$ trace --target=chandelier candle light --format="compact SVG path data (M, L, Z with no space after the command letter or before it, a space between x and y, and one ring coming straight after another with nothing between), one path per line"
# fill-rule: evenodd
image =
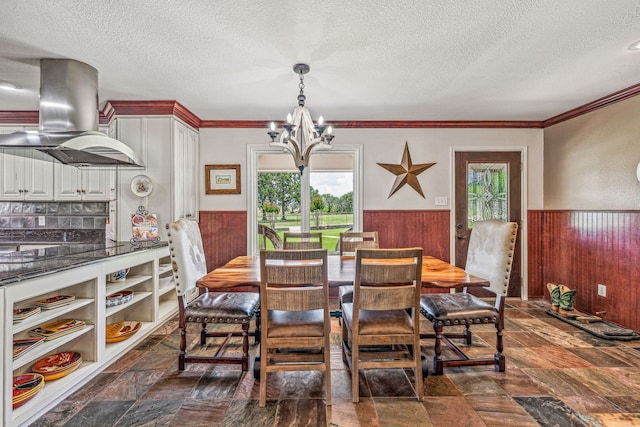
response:
M278 147L288 152L293 156L296 166L302 175L305 167L308 167L309 158L312 152L319 149L332 149L331 142L333 138L331 126L325 126L323 118L319 117L317 124L314 125L310 112L305 106L304 83L304 74L308 73L310 69L309 65L305 64L295 64L293 68L294 72L299 75L300 81L299 85L300 91L298 97L298 106L294 109L293 114L288 114L287 121L283 126L284 130L281 134L275 130L275 123L271 121L269 133L267 132L271 139L270 146Z

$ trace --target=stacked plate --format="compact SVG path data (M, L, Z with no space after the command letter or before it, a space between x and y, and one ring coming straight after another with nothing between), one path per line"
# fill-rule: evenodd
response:
M75 370L82 362L81 353L69 351L48 356L36 362L33 368L34 372L42 375L45 380L53 380L64 377Z
M128 302L133 298L134 292L130 290L122 290L124 291L117 292L107 296L106 299L106 308L124 304Z
M41 307L37 306L33 307L28 307L18 308L13 310L13 322L18 322L41 312Z
M35 373L30 373L28 374L19 375L13 377L13 389L12 404L14 409L21 406L36 395L44 387L45 383L44 377L42 375Z
M13 358L14 360L22 355L26 352L43 343L45 339L44 337L32 337L34 338L19 339L13 340Z
M112 343L117 342L125 340L129 338L137 332L141 327L141 323L136 321L124 321L111 324L106 326L106 343Z
M86 323L85 321L73 319L63 319L29 330L29 336L44 337L48 341L76 331L85 327Z
M59 295L40 300L34 304L44 309L52 309L60 307L68 304L75 300L75 296L69 295Z

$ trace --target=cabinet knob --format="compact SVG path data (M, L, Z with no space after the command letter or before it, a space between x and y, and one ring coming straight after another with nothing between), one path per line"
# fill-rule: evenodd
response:
M30 190L26 189L25 188L24 193L28 193L29 191Z
M76 192L77 194L81 194L81 190L77 189Z
M82 194L86 194L86 192L84 189L82 190L81 191Z
M24 191L25 190L19 189L18 192L22 194Z

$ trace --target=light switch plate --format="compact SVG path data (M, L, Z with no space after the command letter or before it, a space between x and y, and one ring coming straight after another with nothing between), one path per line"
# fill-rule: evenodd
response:
M448 198L446 197L438 196L440 197L435 197L435 205L438 206L447 206L448 204Z

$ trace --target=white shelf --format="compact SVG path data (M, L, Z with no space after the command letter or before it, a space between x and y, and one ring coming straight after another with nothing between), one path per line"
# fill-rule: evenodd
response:
M135 292L133 298L128 302L124 304L119 305L106 308L105 317L109 317L118 312L143 300L153 295L153 292Z
M86 378L97 369L98 365L96 362L87 361L83 361L81 365L73 372L62 378L50 381L46 381L43 389L29 401L22 406L13 410L13 425L21 425L27 421L33 414L35 408L42 407L52 404L60 399L72 386L82 382L86 382Z
M32 362L38 360L48 354L65 344L93 330L95 325L86 325L85 327L75 332L44 342L13 361L13 371L27 365Z
M110 294L124 290L145 282L152 279L154 276L144 275L135 275L131 276L128 276L125 280L116 282L107 282L106 289L106 295L110 295Z
M119 342L111 343L106 343L106 360L109 361L113 358L122 354L130 347L137 345L143 339L151 332L152 332L156 325L152 322L141 322L140 330L133 335L127 339Z
M172 267L170 263L163 263L159 264L159 275L162 275L168 272L172 272Z
M162 299L159 301L159 305L158 309L159 311L158 316L160 322L164 322L172 317L176 314L178 309L177 302L177 297L175 296L172 298Z
M13 333L14 334L40 326L53 319L60 318L65 314L87 305L93 303L94 299L87 299L84 298L80 299L76 299L69 304L53 309L42 309L41 312L26 319L20 322L13 322Z

